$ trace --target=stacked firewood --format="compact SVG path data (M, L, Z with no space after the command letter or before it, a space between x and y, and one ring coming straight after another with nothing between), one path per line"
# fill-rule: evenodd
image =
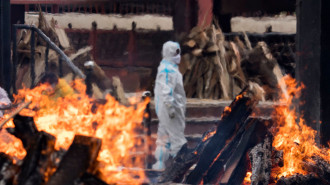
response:
M270 52L265 42L259 42L253 49L247 36L245 34L245 42L241 41L238 36L232 41L227 41L219 26L215 24L203 29L199 27L193 28L190 33L185 36L181 41L182 49L182 60L180 66L180 70L184 78L184 86L188 98L228 99L233 99L249 81L255 82L264 88L266 95L266 99L276 99L276 92L279 90L278 85L278 80L283 76L276 60Z
M88 61L93 61L92 51L92 47L88 46L77 51L73 48L71 43L64 30L64 29L57 27L57 20L52 19L49 23L45 18L42 12L40 11L38 20L35 24L43 33L49 37L51 41L55 43L58 47L64 51L64 52L76 66L86 74L88 71L84 65ZM60 56L53 50L49 47L48 55L46 49L47 43L35 33L35 53L34 57L35 63L35 80L34 84L35 86L45 72L45 60L48 56L48 71L58 74L61 72L63 76L68 82L72 81L76 77L68 65L63 60L62 67L59 61ZM30 87L32 83L30 75L31 71L30 63L31 59L31 30L21 30L18 35L17 41L18 63L17 69L16 86L19 89L23 87ZM93 96L97 98L103 98L105 94L110 93L116 97L121 103L127 104L128 102L124 95L124 91L120 79L118 82L118 77L111 79L107 76L100 66L95 63L92 71L91 78L93 92Z

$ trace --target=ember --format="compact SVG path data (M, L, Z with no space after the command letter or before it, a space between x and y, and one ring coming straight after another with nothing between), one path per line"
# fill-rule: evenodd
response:
M106 103L95 106L94 100L85 94L85 86L81 81L75 80L72 86L78 93L63 98L53 99L44 92L50 87L45 84L39 86L33 89L21 89L15 97L15 102L28 101L32 101L28 109L24 109L20 115L33 116L34 121L39 131L44 131L56 137L55 150L68 149L76 135L80 135L94 137L102 139L102 146L97 158L98 164L97 168L101 173L101 178L108 183L118 182L126 184L139 184L145 179L144 170L136 170L128 172L127 168L138 167L143 167L144 163L144 159L142 155L135 156L133 161L131 153L136 151L137 146L141 145L141 138L137 137L136 129L140 127L147 102L137 103L135 107L127 107L120 104L111 96L106 96ZM25 151L20 140L10 135L3 129L0 136L2 145L1 143L0 151L20 160L25 156ZM13 126L12 120L5 125L6 128Z

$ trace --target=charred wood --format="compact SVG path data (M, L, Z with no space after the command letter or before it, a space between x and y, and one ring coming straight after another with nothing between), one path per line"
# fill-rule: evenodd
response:
M272 168L272 162L271 158L272 154L272 139L268 136L264 141L263 143L260 143L254 147L253 148L249 154L251 164L252 168L251 185L267 185L269 184L271 168Z
M231 176L229 180L224 183L220 182L220 185L241 185L247 172L248 162L248 158L247 154L242 157L237 165L237 166L231 174Z
M327 161L323 159L319 156L314 156L309 159L304 161L303 164L303 169L309 172L311 172L317 174L319 178L320 178L330 184L330 165Z
M255 119L246 121L239 130L233 137L231 141L225 146L216 160L209 169L206 175L203 179L203 183L208 184L228 184L230 180L235 175L234 172L242 158L245 160L247 150L250 143L250 138L255 129L256 125L258 121ZM244 173L240 178L235 178L235 184L241 185L245 175ZM241 170L246 172L246 168Z
M25 149L29 148L30 145L36 141L33 140L35 135L36 133L37 135L38 131L32 117L28 117L17 115L14 118L13 123L14 121L15 128L7 128L7 131L13 135L21 140Z
M196 167L188 176L185 183L192 184L199 184L202 180L209 168L214 162L217 158L223 148L226 144L232 137L242 126L247 118L251 113L256 104L257 99L247 96L247 87L235 99L227 109L223 112L221 120L214 135L207 144L204 149L198 162Z
M3 185L9 185L13 184L13 181L15 176L18 172L18 170L19 170L17 165L14 165L12 160L11 157L3 153L0 153L0 184Z
M329 162L325 160L318 156L313 156L312 159L315 163L317 167L318 166L321 170L322 172L323 173L319 174L322 178L327 180L329 183L330 185L330 166Z
M283 167L284 163L283 158L283 153L282 149L281 151L278 151L274 148L272 148L272 158L271 156L272 161L272 165L273 167L276 166Z
M101 146L101 141L100 139L84 136L76 135L73 142L67 152L63 157L58 168L52 177L51 175L47 185L59 185L57 184L66 185L72 185L76 179L80 177L87 169L92 168L97 156Z
M310 184L317 185L328 185L329 183L324 182L324 181L317 176L318 175L312 174L305 175L299 174L297 174L290 177L282 177L278 180L277 185L312 185Z
M50 169L52 167L51 156L54 150L55 141L55 137L49 134L42 131L37 133L31 137L31 142L27 150L27 154L24 159L17 179L18 185L36 185L45 183L45 178L49 178L47 176Z
M106 183L94 175L93 175L89 173L85 173L73 184L78 185L107 185L107 183Z
M215 129L210 129L210 130L204 133L202 137L203 138L199 144L194 148L193 149L189 149L186 144L182 146L182 147L174 159L172 164L164 171L158 181L158 183L174 182L178 183L182 182L184 176L193 165L196 164L199 158L201 153L205 147L205 146L213 135L215 131Z

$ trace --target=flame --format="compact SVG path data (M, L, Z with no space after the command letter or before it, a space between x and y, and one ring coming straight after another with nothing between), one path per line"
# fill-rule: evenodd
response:
M10 119L3 127L3 129L0 130L0 152L2 152L8 155L13 157L13 162L15 163L20 160L21 160L25 157L26 153L26 152L21 141L14 136L7 132L6 128L5 130L4 128L14 127L14 124L12 119ZM8 118L9 115L5 114L3 118L4 119Z
M330 162L330 150L322 149L318 147L315 142L315 137L316 131L309 127L305 125L305 121L302 117L298 118L296 112L293 102L296 98L300 96L300 93L304 86L303 84L299 85L297 83L294 79L288 76L284 76L281 83L285 83L288 91L289 97L287 97L283 94L280 101L285 103L287 106L282 106L276 107L273 117L276 122L276 128L273 132L274 135L273 146L277 150L283 150L283 157L284 163L283 167L277 167L272 170L272 176L277 179L283 176L286 177L291 176L298 173L301 174L308 174L309 172L304 170L304 162L312 157L317 155Z
M251 184L251 180L252 172L247 172L243 182L244 185L247 184Z
M32 89L22 89L15 96L15 102L26 101L32 101L28 109L24 109L20 115L33 116L36 125L39 131L44 131L56 136L55 149L68 149L72 142L75 134L101 138L102 140L102 146L97 158L98 162L98 169L101 173L101 178L108 183L139 184L146 178L143 170L144 160L144 155L137 155L138 151L137 147L142 143L141 139L135 131L140 128L143 129L141 124L144 114L144 110L148 102L146 101L134 104L136 106L127 107L120 104L112 96L106 96L106 104L99 104L96 106L91 103L93 99L84 94L86 87L81 81L77 80L73 82L72 86L78 93L55 99L50 96L52 92L49 85L43 84ZM6 147L2 146L6 144L2 143L1 150L20 159L24 157L23 153L17 154L8 151L11 146L8 141ZM21 152L22 146L10 149Z

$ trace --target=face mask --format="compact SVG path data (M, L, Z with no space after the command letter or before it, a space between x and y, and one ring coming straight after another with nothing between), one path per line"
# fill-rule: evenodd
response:
M175 55L177 56L172 57L172 61L176 64L180 64L181 58L181 56L179 55Z

